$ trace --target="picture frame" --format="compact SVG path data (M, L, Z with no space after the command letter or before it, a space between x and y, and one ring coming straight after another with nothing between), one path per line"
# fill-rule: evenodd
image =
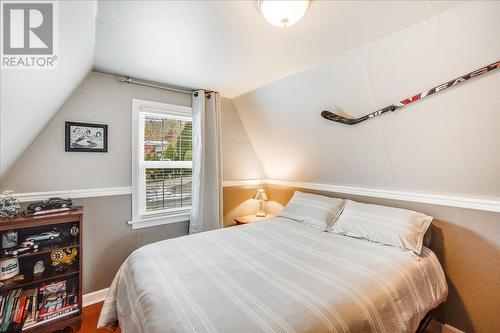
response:
M97 124L74 122L67 122L65 124L65 152L108 152L108 125L102 124Z

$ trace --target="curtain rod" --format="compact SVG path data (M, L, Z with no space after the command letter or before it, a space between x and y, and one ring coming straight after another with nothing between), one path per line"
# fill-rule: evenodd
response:
M134 84L139 85L155 88L171 91L183 93L191 94L195 93L197 89L196 90L192 89L175 88L169 86L137 79L127 76L119 74L100 71L94 69L93 71L103 74L113 76L117 82L124 83ZM215 91L211 91L205 90L205 93L211 93Z

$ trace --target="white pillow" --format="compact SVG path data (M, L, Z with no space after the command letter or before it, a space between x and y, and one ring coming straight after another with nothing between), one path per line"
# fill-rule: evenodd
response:
M377 205L364 204L348 200L342 213L333 227L332 232L358 238L363 238L371 241L393 246L412 251L420 256L424 236L433 218L424 214L408 210Z
M345 200L341 199L296 191L289 202L278 216L294 220L300 222L323 231L327 231L330 226L334 223L340 214L345 203Z

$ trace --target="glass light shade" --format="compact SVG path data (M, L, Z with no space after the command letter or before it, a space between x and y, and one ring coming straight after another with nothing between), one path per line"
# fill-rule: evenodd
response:
M284 27L292 25L300 20L304 15L308 8L309 4L308 0L285 1L269 0L260 0L258 3L259 8L263 15L269 23L279 27Z

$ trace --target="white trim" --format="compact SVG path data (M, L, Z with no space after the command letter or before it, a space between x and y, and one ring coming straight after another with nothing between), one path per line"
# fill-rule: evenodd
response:
M192 161L144 161L144 148L141 142L142 134L140 126L140 120L141 114L173 115L175 117L186 120L191 119L192 115L192 107L183 106L157 102L133 98L132 101L132 196L132 220L128 223L135 229L175 222L180 222L171 216L179 215L165 215L162 217L148 217L144 214L146 205L145 200L145 187L144 170L148 167L165 167L192 168ZM174 219L176 221L169 222Z
M404 201L415 202L477 210L496 212L500 212L500 200L486 199L446 195L397 191L358 187L343 186L330 184L301 182L270 179L264 179L263 184L269 184L339 193L382 198ZM123 195L128 195L132 194L132 189L129 185L125 187L93 188L85 189L53 191L14 193L14 196L22 202L28 202L42 200L46 200L51 197L65 197L73 199ZM231 187L253 185L260 185L260 179L252 179L250 180L237 180L223 181L223 187Z
M442 328L441 333L465 333L465 332L454 327L450 325L445 323L446 324L442 324Z
M132 189L129 185L125 187L94 188L85 189L69 190L52 191L38 192L34 192L14 193L14 197L18 199L22 202L29 202L33 201L46 200L52 197L59 197L75 199L82 198L88 198L109 196L124 195L129 195L132 193Z
M142 164L145 168L192 168L192 161L143 161Z
M139 229L149 227L157 226L167 224L180 222L189 221L190 217L190 213L184 213L180 214L164 215L155 217L147 218L135 219L127 223L132 226L132 229Z
M85 307L104 301L105 298L108 292L109 288L105 288L100 290L99 290L85 294L84 294L82 298L83 298L82 302L83 307Z
M223 181L222 184L223 187L228 187L243 186L260 185L261 181L260 179L249 179L245 180L231 180Z
M315 190L322 191L356 195L381 198L404 201L415 202L437 205L485 211L500 212L500 200L496 199L487 199L449 195L432 194L428 193L409 192L371 188L357 187L318 183L301 182L281 180L271 179L267 179L263 182L266 184L278 185Z
M435 319L433 319L429 324L426 329L426 332L433 333L465 333L465 332L445 323L444 324Z

